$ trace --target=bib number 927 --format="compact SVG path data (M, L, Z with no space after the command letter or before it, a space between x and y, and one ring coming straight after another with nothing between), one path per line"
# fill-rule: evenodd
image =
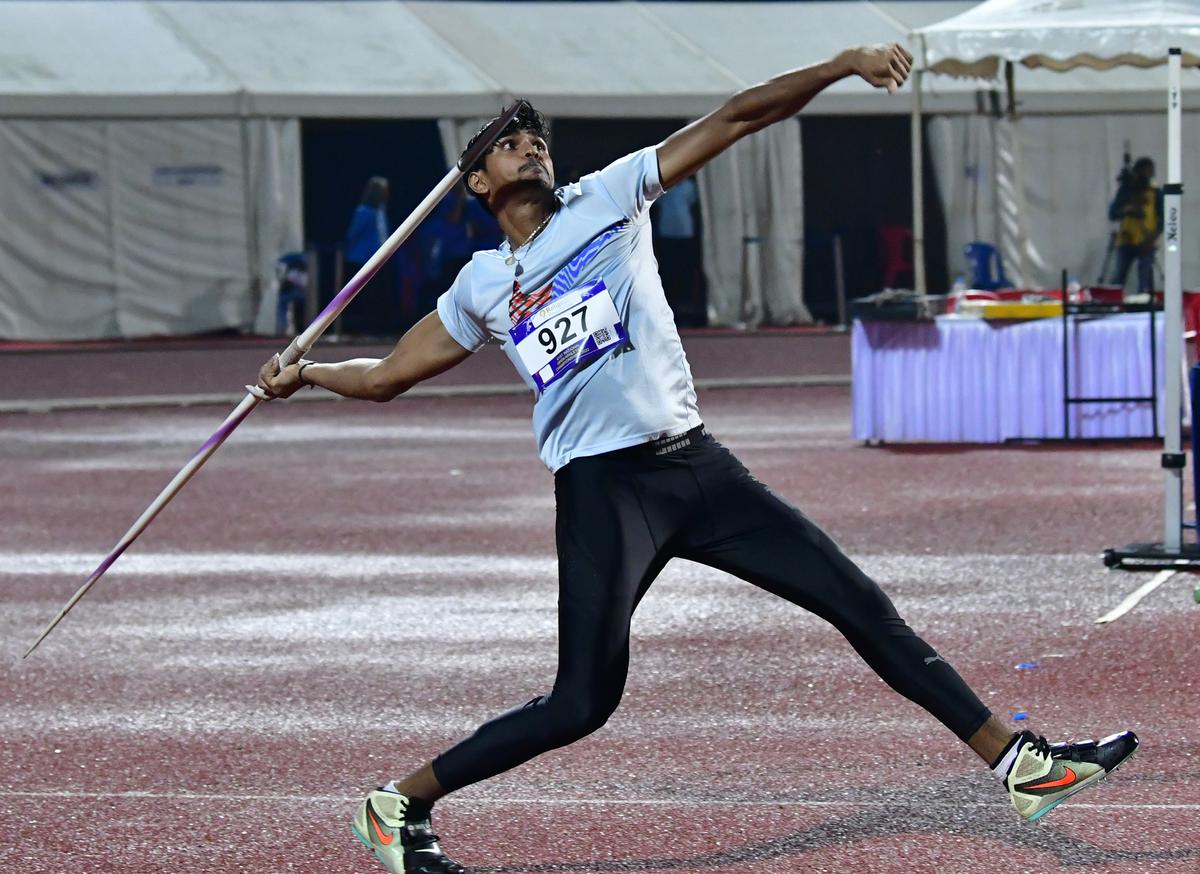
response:
M626 341L627 335L612 298L602 280L595 280L552 299L508 331L522 365L540 392L575 368L587 363Z
M587 333L587 305L585 304L556 319L550 326L542 327L537 334L537 339L548 355L553 355L560 346L564 346L578 339Z

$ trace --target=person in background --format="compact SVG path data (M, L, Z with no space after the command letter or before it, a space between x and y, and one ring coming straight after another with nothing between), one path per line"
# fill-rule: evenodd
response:
M471 197L466 200L465 214L473 251L484 249L493 249L499 246L504 239L504 235L495 217L488 212L477 199Z
M1137 159L1128 175L1123 172L1120 187L1109 208L1109 220L1119 222L1116 243L1116 261L1110 282L1124 288L1130 266L1137 263L1138 294L1151 294L1154 287L1154 261L1158 239L1162 231L1163 202L1160 189L1152 184L1156 166L1151 158L1143 156Z
M375 176L368 180L360 202L353 214L345 236L344 251L348 275L353 275L379 248L388 237L386 208L389 198L389 184L386 178Z
M388 179L375 175L367 181L359 204L352 215L343 243L344 265L343 283L353 277L381 246L389 235L386 209L390 195ZM346 311L342 318L342 328L349 333L371 335L394 334L400 330L399 308L394 287L394 266L389 262L384 265L360 295L357 306Z
M300 319L295 318L293 304L300 304L302 314L306 299L309 278L307 260L301 252L291 252L280 257L276 263L276 274L278 285L276 317L276 334L280 336L292 335L296 333L296 327Z
M693 177L687 177L657 200L657 214L654 219L658 235L654 246L667 299L675 315L677 324L684 326L703 326L707 320L703 301L698 299L697 269L701 257L696 219L694 213L698 203L698 189Z
M460 186L439 203L422 228L424 260L424 280L422 294L422 314L428 311L444 289L450 286L459 272L470 261L475 250L495 248L502 241L503 235L496 220L473 198L468 198L465 189Z

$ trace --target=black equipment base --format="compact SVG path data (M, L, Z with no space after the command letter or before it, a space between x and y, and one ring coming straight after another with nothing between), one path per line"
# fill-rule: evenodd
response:
M1200 544L1185 543L1176 549L1167 549L1162 543L1133 543L1122 547L1105 549L1103 560L1106 567L1128 570L1139 570L1200 569Z

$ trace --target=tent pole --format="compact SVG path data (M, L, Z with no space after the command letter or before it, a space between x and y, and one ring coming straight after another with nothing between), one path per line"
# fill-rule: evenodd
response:
M922 86L923 82L923 69L919 67L913 72L913 97L910 121L911 133L911 168L912 184L914 288L918 294L927 294L923 201L924 197L923 168Z
M1004 69L1006 92L1006 115L1011 120L1015 120L1017 116L1017 103L1015 93L1015 78L1013 62L1005 60Z
M252 306L251 312L256 314L262 310L262 297L267 291L262 282L261 247L257 192L253 186L253 161L251 137L251 122L248 105L248 92L243 88L239 93L239 133L241 144L243 191L243 205L245 216L245 227L249 265L249 282L248 293ZM269 123L266 119L256 119L256 123L261 126L264 141L268 133L265 129ZM251 333L255 327L255 317L251 316ZM269 311L273 311L273 301Z
M1164 331L1165 329L1164 356L1165 381L1164 450L1163 460L1164 478L1164 548L1177 551L1181 547L1183 456L1181 452L1181 376L1179 364L1182 354L1182 288L1180 243L1182 186L1181 181L1181 49L1170 47L1168 57L1168 90L1167 183L1164 187Z

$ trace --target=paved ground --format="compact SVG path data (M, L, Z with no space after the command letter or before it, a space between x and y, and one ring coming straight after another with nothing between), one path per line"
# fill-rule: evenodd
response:
M382 870L351 836L347 820L360 791L430 757L486 719L549 688L555 665L552 480L535 459L524 396L472 399L402 398L391 404L273 404L258 411L27 663L16 659L138 513L225 416L221 407L0 416L0 557L0 870L16 872L346 872ZM969 750L871 674L838 635L818 620L718 572L679 562L668 567L635 617L633 664L625 703L594 737L445 800L435 821L447 847L474 871L879 872L1192 872L1200 870L1200 721L1191 579L1178 576L1110 627L1092 623L1145 578L1102 568L1103 547L1159 536L1160 484L1155 446L863 448L849 440L849 389L822 387L707 391L701 398L707 424L764 480L819 520L892 594L902 612L1006 719L1020 712L1052 739L1136 728L1144 748L1118 775L1031 827L1023 824ZM12 356L46 396L82 397L114 372L129 374L129 392L159 391L181 381L208 391L212 376L133 366L136 355ZM807 355L835 374L842 364L795 337L789 355L750 365L752 341L730 338L745 354L714 353L713 372L796 372Z

